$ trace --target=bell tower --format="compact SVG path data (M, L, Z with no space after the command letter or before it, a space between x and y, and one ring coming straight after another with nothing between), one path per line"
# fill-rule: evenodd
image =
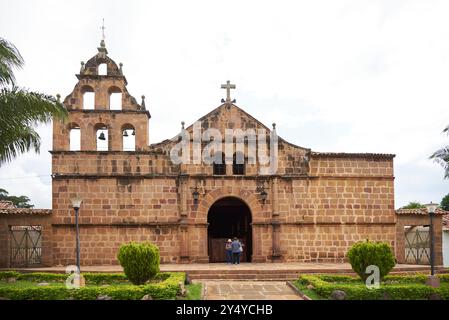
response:
M127 91L127 80L123 73L123 63L118 65L108 55L104 39L102 39L98 48L98 53L86 62L82 61L80 71L76 75L78 82L71 93L64 99L63 103L69 112L69 117L65 121L53 120L53 151L144 151L148 149L148 124L151 116L145 105L145 96L143 96L140 104Z

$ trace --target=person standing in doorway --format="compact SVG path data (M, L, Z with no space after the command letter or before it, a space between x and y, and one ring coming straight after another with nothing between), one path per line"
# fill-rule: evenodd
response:
M235 264L239 264L240 262L241 247L241 243L239 241L235 236L234 239L231 246L232 246L232 250L233 262Z
M232 244L232 240L230 239L228 239L225 245L226 256L226 260L227 264L232 264L233 258Z

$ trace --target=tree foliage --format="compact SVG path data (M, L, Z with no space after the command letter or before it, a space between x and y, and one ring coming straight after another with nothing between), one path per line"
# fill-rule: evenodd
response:
M16 47L4 39L0 38L0 164L11 160L20 154L32 150L39 152L40 148L40 138L34 127L40 124L48 123L53 117L64 118L67 116L67 110L57 99L52 96L41 93L30 91L16 86L14 73L13 70L22 67L24 62L22 57Z
M401 209L416 209L425 208L425 206L418 202L414 201L410 202L405 206L401 207Z
M31 200L28 197L23 195L21 196L12 196L4 189L0 188L0 200L6 201L10 201L18 208L32 208L35 206L30 203Z
M445 172L444 176L445 180L449 178L449 145L448 145L434 152L430 157L432 159L443 167ZM443 133L449 134L449 126L443 130Z
M449 194L447 194L442 200L440 204L441 209L448 211L449 211Z

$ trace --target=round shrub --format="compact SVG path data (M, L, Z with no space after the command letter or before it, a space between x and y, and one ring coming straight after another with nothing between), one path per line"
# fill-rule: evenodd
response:
M366 268L371 265L377 266L379 268L380 276L380 281L392 270L395 265L395 259L392 251L388 243L382 242L372 242L367 240L365 241L357 242L352 246L348 252L348 258L353 270L365 281L370 274L366 274Z
M118 259L122 267L127 278L135 285L140 285L155 277L159 272L160 255L159 248L155 245L147 242L143 243L138 243L130 242L132 243L125 244L120 247L118 255Z

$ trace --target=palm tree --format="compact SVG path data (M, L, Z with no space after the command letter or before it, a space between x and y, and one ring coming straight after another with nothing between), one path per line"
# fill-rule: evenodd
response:
M444 177L445 179L449 179L449 145L438 150L433 154L432 154L430 158L434 160L436 162L442 165L445 171L445 175ZM449 135L449 126L443 130L444 133L448 133Z
M24 61L16 47L5 39L0 38L0 165L16 157L20 154L34 149L37 154L40 150L40 138L38 134L34 129L36 125L49 122L54 116L58 118L65 118L67 115L67 111L63 105L54 97L47 95L22 89L16 86L13 68L22 68Z

